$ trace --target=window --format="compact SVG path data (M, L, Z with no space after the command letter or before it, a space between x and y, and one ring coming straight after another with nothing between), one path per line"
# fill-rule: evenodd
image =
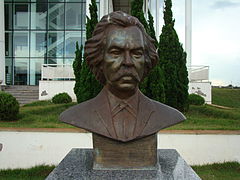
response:
M75 57L76 42L78 41L79 45L84 44L86 36L85 30L86 16L86 0L4 0L5 16L5 37L6 81L8 84L25 85L37 85L41 75L41 70L42 64L72 64Z
M14 29L29 29L29 4L25 4L21 3L23 4L14 4L13 8L14 10Z
M42 57L46 56L47 39L47 38L46 34L47 35L45 31L33 31L31 32L31 36L30 40L31 38L30 45L31 43L30 50L30 57Z
M44 30L46 29L47 21L47 8L48 4L46 3L32 3L31 6L31 29L44 29Z
M66 31L65 38L65 57L75 57L76 43L78 40L78 44L81 45L81 32L75 31L77 32L68 31L67 33Z
M54 32L49 32L48 35L48 52L47 56L50 57L63 57L63 44L64 38L64 34L65 33L56 31Z
M14 85L27 85L28 83L28 76L29 72L28 74L29 68L29 59L27 58L15 58L14 61Z
M48 29L56 30L58 29L62 29L63 31L64 27L64 3L49 3L48 16Z
M29 41L28 34L30 33L26 32L22 32L18 31L20 32L14 32L13 35L13 55L16 57L29 57Z

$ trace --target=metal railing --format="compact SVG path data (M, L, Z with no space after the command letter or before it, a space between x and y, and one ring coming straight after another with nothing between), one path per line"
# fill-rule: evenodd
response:
M209 81L209 66L190 66L192 67L188 67L189 76L189 80L192 82L194 82L201 81L199 82L205 81Z
M42 65L41 74L41 80L74 80L75 78L74 72L72 66L73 65L65 64L44 64Z
M41 80L74 80L75 78L74 72L72 66L73 65L65 64L43 64L42 67ZM196 82L209 81L209 66L190 66L192 67L188 67L189 76L189 80L192 82Z

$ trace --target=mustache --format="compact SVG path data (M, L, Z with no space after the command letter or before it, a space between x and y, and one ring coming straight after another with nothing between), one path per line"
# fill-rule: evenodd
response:
M136 81L140 82L140 78L139 78L138 74L134 68L129 68L131 67L125 68L127 67L121 67L116 74L112 77L112 81L116 81L123 77L124 76L129 76L133 77Z

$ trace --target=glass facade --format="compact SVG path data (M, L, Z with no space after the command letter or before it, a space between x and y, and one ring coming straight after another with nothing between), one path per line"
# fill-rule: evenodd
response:
M37 85L41 77L41 68L42 64L72 64L75 56L75 50L76 40L80 44L84 44L85 38L86 6L86 0L5 0L5 34L6 78L6 84L19 85Z

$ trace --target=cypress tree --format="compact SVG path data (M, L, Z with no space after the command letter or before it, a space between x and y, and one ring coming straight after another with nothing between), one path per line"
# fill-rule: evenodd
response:
M102 85L96 80L94 75L90 70L87 64L86 65L85 57L82 64L81 72L80 70L80 75L79 92L78 90L79 97L77 98L78 102L79 103L85 101L94 97L99 93L102 88ZM92 37L93 32L95 27L98 22L97 8L96 1L97 0L91 0L91 3L89 7L90 14L90 18L88 17L87 16L86 31L86 38L87 40Z
M75 59L73 63L73 68L75 77L75 81L74 92L77 98L77 100L78 102L81 95L80 92L79 88L80 90L81 84L81 74L82 58L82 51L83 47L82 44L79 50L79 47L78 42L76 42L76 44Z
M152 38L155 40L155 47L158 48L158 43L155 32L154 25L154 20L152 15L150 11L148 9L148 21L149 33L148 33L151 37Z
M138 19L143 25L147 33L149 34L149 29L147 21L144 16L143 7L143 0L132 0L131 3L131 15L138 18Z
M165 99L163 81L163 75L162 70L159 63L157 63L157 65L151 70L149 74L143 81L140 85L140 90L148 97L157 101L164 102ZM137 17L142 24L144 25L145 29L149 36L151 36L155 41L154 45L157 49L158 47L158 42L155 34L153 17L150 12L149 10L148 13L148 21L145 19L143 10L143 0L133 0L131 3L131 15Z
M164 15L164 24L162 30L162 34L160 35L159 50L160 64L163 70L164 77L165 81L164 80L165 96L165 103L181 111L187 110L188 84L187 72L186 63L186 54L183 50L182 45L179 41L178 36L174 28L174 21L173 16L171 8L172 8L172 4L171 0L165 0Z
M147 88L146 92L147 96L157 101L161 102L165 102L164 82L163 72L160 66L160 65L159 61L156 66L153 69L148 76L147 81ZM148 18L149 34L155 41L155 46L157 50L158 48L158 42L155 33L154 26L154 22L153 17L148 9Z
M178 90L178 94L177 99L178 97L178 102L177 109L178 109L183 112L188 110L189 108L188 95L188 85L189 81L188 77L188 73L186 65L186 59L187 55L184 51L181 44L180 50L184 53L182 53L182 56L178 64L178 85L177 83Z
M92 34L94 30L96 25L98 22L98 16L97 11L98 13L97 7L96 0L91 0L91 4L89 5L90 19L87 15L86 31L86 38L88 39L92 37Z

